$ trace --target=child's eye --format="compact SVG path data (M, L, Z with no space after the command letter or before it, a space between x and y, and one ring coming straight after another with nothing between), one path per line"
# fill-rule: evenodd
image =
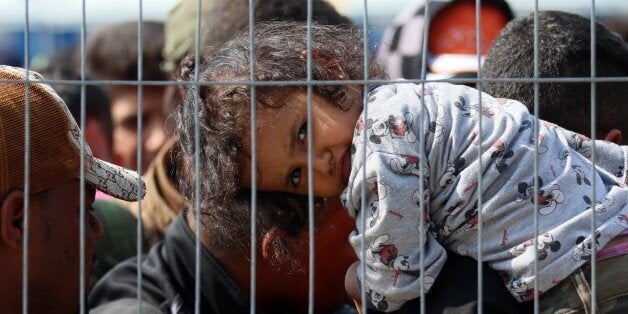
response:
M301 168L296 168L292 171L291 176L291 181L293 185L293 186L297 187L300 182L301 174Z
M303 123L298 132L298 139L301 143L305 143L305 141L307 134L307 122L306 122L304 123Z

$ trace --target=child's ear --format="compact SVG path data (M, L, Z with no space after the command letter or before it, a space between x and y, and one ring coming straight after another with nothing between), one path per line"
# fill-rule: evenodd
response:
M272 229L267 232L264 236L262 240L262 257L266 260L272 265L280 267L286 263L289 259L289 251L287 241L288 236L285 230L277 227L273 227Z
M24 193L21 191L12 191L6 195L2 202L0 209L0 237L1 241L11 248L17 250L21 250L23 243L23 225L25 212L24 209Z

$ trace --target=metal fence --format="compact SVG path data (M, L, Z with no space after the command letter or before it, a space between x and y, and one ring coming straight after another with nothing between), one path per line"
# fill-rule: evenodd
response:
M600 82L621 81L628 81L628 77L603 78L595 77L596 63L591 61L591 78L540 78L538 72L539 65L538 54L538 20L539 6L538 1L534 1L535 29L534 45L535 49L534 68L534 79L491 79L483 78L481 68L481 56L477 53L478 77L473 79L445 79L444 81L456 83L476 83L502 81L528 82L534 84L534 115L539 116L539 84L545 82L590 82L591 96L591 112L596 112L596 84ZM146 81L142 79L142 58L139 52L137 81L108 80L86 80L86 48L87 20L85 12L85 0L82 3L83 10L80 36L81 66L80 70L81 80L49 80L48 83L80 85L82 98L80 127L85 130L85 87L90 84L109 85L136 85L138 93L138 116L137 125L142 126L143 87L150 86L179 85L183 83L172 81ZM365 0L363 4L362 19L362 29L364 33L364 79L360 80L320 82L312 79L312 50L308 41L307 59L308 75L307 80L296 83L307 86L308 108L308 121L312 120L312 87L321 84L350 84L363 85L366 90L369 84L392 82L388 80L368 80L369 30L369 3ZM213 82L203 81L199 75L199 66L195 67L194 80L186 84L193 84L197 90L203 86L215 84L244 85L251 86L251 135L255 138L256 129L255 124L256 116L255 111L256 87L290 84L292 82L260 82L255 80L254 71L254 48L252 43L254 39L254 12L250 10L249 15L251 75L249 81L221 82ZM312 124L308 124L308 169L307 173L309 190L309 271L309 313L314 313L315 309L314 293L316 277L314 271L314 242L314 209L312 156ZM32 2L27 0L24 4L24 67L30 70L30 13ZM200 238L196 237L196 253L195 312L200 313L201 284L200 280L201 268L201 245ZM29 232L37 232L37 230L29 230L29 215L26 213L24 224L25 231L23 261L23 282L29 282ZM255 313L258 307L254 301L256 297L256 250L252 250L251 258L250 313ZM29 155L29 115L26 115L26 138L24 156L25 169L24 178L26 195L28 195L30 178L29 167L30 160ZM597 17L595 0L590 1L591 38L591 60L596 60L595 49L596 40L595 25ZM85 268L81 265L79 273L81 293L79 302L81 314L89 311L85 302L86 298ZM199 13L196 22L196 36L195 40L196 64L199 64L201 29L201 17ZM256 200L256 156L252 154L251 200ZM80 263L85 266L85 225L81 224L80 251ZM430 81L426 77L427 54L423 54L421 78L408 81L420 84ZM29 297L29 286L25 284L22 291L23 313L28 313ZM81 202L80 217L85 222L85 185L81 184L80 196ZM482 299L482 263L478 262L478 299ZM196 180L196 198L193 205L195 212L200 209L200 181ZM144 6L151 6L150 2L139 0L137 4L139 11L138 21L142 21ZM201 156L196 150L194 171L197 178L201 176L199 165ZM591 115L591 139L596 138L596 122L595 115ZM481 24L480 1L476 1L476 25ZM138 172L142 172L142 151L138 148L137 154ZM256 221L257 213L256 201L252 201L251 221ZM478 243L482 243L482 215L479 215ZM308 25L312 24L312 2L308 0ZM199 125L197 116L195 135L196 145L200 145ZM592 281L596 281L596 260L592 257ZM478 52L482 43L481 33L478 28L476 32ZM138 237L137 246L138 256L143 250L141 237ZM141 52L143 48L142 36L138 36L137 50ZM256 237L251 236L250 244L253 249L258 246ZM539 170L538 160L535 160L534 177L537 179ZM138 218L137 233L142 234L142 221ZM539 234L537 217L535 216L534 228L535 234ZM251 234L257 234L256 223L251 223ZM478 178L478 189L483 190L481 173ZM27 83L26 110L29 111L29 96ZM596 163L595 141L593 141L593 163ZM196 233L201 234L201 221L196 224ZM591 188L592 199L596 199L595 184ZM482 209L483 201L480 193L477 206ZM140 287L142 280L142 273L138 272L137 280ZM424 38L428 38L429 24L424 29ZM142 23L138 23L137 33L143 33ZM539 121L536 119L535 137L538 136ZM24 205L28 213L30 203L26 197ZM142 142L142 127L138 132L138 141ZM595 221L591 221L591 234L595 232ZM141 217L141 201L138 194L139 210L138 217ZM139 288L137 294L139 311L139 300L143 292ZM423 40L423 51L427 51L427 40ZM421 300L421 312L425 312L425 302ZM535 298L535 312L539 311L538 300ZM196 113L200 102L198 98L194 104ZM82 166L81 182L84 183L85 174ZM253 141L251 150L255 152L257 143ZM201 12L201 1L198 1L197 12ZM254 0L249 0L249 8L254 7ZM137 259L137 268L141 268L141 259ZM592 288L594 300L596 293L595 284ZM425 205L421 200L421 210L425 211ZM426 11L430 10L429 0L426 4ZM538 157L538 142L534 142ZM481 249L477 260L482 261ZM481 302L479 302L479 312L483 311ZM366 313L366 302L361 310ZM479 131L483 127L480 118ZM538 193L538 184L535 184L536 193ZM81 165L86 161L82 157ZM535 205L538 211L538 199ZM84 134L80 141L85 141ZM366 203L361 206L366 209ZM361 298L366 299L364 293ZM311 37L310 31L307 37ZM366 105L366 94L364 100Z

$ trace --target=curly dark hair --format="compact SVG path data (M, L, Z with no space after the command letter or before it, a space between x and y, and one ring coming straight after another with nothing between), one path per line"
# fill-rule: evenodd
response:
M248 16L249 6L248 0L228 0L224 1L216 1L203 28L201 45L211 45L228 40L236 30L247 28L249 20ZM302 21L307 21L307 1L281 0L256 0L254 3L254 14L255 21L285 20ZM322 0L312 0L312 16L315 21L319 21L322 24L332 25L353 24L350 20L336 11L334 7L326 1Z
M199 87L189 84L184 86L184 100L177 113L178 132L181 148L178 158L180 165L180 190L188 201L194 200L194 182L200 179L201 207L204 225L208 226L214 240L227 236L234 240L241 239L248 234L250 191L241 186L240 159L243 153L243 140L250 127L250 85L228 85L206 83ZM292 81L307 80L306 59L303 52L307 49L307 24L302 22L260 22L255 25L255 71L254 76L256 81ZM361 32L354 26L333 26L312 23L312 52L335 61L350 79L362 79L364 74L363 65L364 52ZM217 47L203 49L198 66L201 80L214 82L247 81L250 77L249 59L250 55L249 36L248 29L239 32L229 41ZM274 206L266 206L267 213L260 207L258 226L263 230L274 225L287 230L300 230L307 218L303 211L307 208L306 198L290 194L259 192L258 202L271 200ZM286 86L256 87L257 106L267 105L266 99L275 99L277 104L288 94L305 88L305 86ZM342 107L344 103L344 86L321 85L313 86L314 91L323 95ZM194 142L194 129L195 115L199 116L200 130L200 164L201 178L195 178L192 166L196 149ZM312 62L312 80L334 80L340 78L321 62ZM183 61L180 81L194 81L194 57L189 57ZM369 78L381 78L384 74L370 57ZM194 114L194 102L197 96L201 102L198 113ZM271 217L266 226L262 223L263 217Z

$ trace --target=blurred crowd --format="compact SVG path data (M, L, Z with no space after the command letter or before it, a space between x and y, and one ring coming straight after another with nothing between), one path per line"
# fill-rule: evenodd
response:
M197 305L202 313L249 313L252 296L256 313L305 313L311 305L316 313L360 313L345 289L345 275L350 265L358 259L347 238L356 227L338 197L313 198L282 192L259 192L254 205L247 190L217 204L202 197L211 194L204 181L224 182L220 170L213 174L210 167L200 169L201 178L195 178L194 164L186 156L194 156L194 129L183 123L181 106L196 99L207 102L203 88L193 89L196 50L210 55L249 26L249 0L202 0L200 39L197 48L197 0L181 0L170 12L165 22L142 21L139 35L137 20L104 26L87 35L84 75L79 49L56 53L47 66L27 73L18 68L0 66L0 257L0 313L19 313L27 303L29 313L74 313L82 303L90 313L132 313L140 306L143 313L193 313ZM581 134L621 145L628 144L628 48L625 22L595 23L595 50L592 55L589 18L560 11L541 11L538 15L538 40L535 45L534 13L516 17L504 0L481 0L481 31L476 30L476 0L437 0L401 8L373 53L379 66L390 80L442 80L474 87L497 98L517 99L539 118ZM426 313L475 313L479 308L487 312L533 312L534 302L519 302L504 287L503 278L487 264L478 271L476 260L451 252L439 278L425 298ZM307 21L307 2L284 0L253 1L255 22ZM312 0L313 23L351 27L354 23L324 0ZM212 150L212 142L200 141L206 155L224 153ZM419 312L419 300L398 311ZM199 272L196 268L196 240L201 243ZM628 305L628 299L617 299L617 310ZM626 177L626 164L616 171L617 177ZM25 134L24 117L30 117L29 133ZM202 181L200 194L195 191L195 181ZM251 221L251 207L256 208L255 221ZM541 310L551 312L557 309L541 305ZM593 85L587 80L594 76L600 79ZM196 294L196 280L200 281L200 294ZM23 265L27 265L28 276L23 277ZM214 169L233 166L219 163ZM592 118L591 102L597 106ZM31 158L23 159L27 147ZM28 265L22 254L28 250ZM24 171L31 173L26 184ZM310 270L310 253L315 263ZM231 114L217 111L205 114Z

